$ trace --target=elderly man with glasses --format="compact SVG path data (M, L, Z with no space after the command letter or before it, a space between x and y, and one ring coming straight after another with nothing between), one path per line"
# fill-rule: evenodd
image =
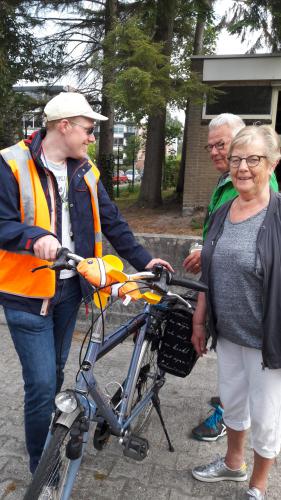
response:
M222 113L209 122L208 141L205 149L210 155L214 167L220 175L218 182L212 194L203 227L203 241L207 235L209 222L212 215L218 208L228 201L236 197L238 193L233 185L229 171L229 165L228 154L231 142L238 132L246 125L239 116L229 113ZM204 441L216 441L217 439L226 435L226 428L223 421L223 409L219 397L212 397L210 401L211 405L215 408L214 412L201 423L192 430L192 436L196 439ZM195 250L184 260L183 265L186 271L196 274L201 271L201 250ZM270 186L274 191L278 192L278 185L274 172L270 181Z

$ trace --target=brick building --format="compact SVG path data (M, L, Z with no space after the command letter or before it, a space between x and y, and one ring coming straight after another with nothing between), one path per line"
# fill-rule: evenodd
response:
M230 112L241 116L248 125L258 122L271 124L281 136L281 54L255 54L255 55L201 56L193 56L192 61L192 69L197 72L203 82L212 85L217 85L225 92L217 98L217 102L213 103L206 102L201 106L190 103L188 116L187 147L187 155L183 201L183 215L192 214L195 208L202 207L207 207L211 193L219 176L212 166L208 153L204 150L204 146L207 142L208 124L212 118L223 112ZM281 163L276 170L278 182L281 187Z

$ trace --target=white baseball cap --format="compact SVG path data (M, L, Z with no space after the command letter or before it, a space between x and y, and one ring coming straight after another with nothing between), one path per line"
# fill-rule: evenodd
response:
M58 120L65 118L77 116L81 116L96 120L108 120L108 118L94 111L93 110L90 105L82 94L74 92L61 92L47 103L44 109L47 121L51 121Z

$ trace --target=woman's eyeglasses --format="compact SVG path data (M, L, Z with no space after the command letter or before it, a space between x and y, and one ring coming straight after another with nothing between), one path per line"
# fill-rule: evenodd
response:
M238 169L240 167L242 160L245 160L248 167L250 168L254 168L258 166L259 165L262 158L267 158L266 156L260 155L251 155L247 157L232 156L228 157L229 164L230 168L234 169Z

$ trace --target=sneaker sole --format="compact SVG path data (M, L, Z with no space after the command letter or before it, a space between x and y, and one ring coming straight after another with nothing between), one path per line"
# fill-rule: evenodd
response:
M192 471L192 475L195 479L200 481L203 482L211 482L209 483L224 481L228 481L243 482L247 480L248 478L247 474L244 475L246 476L236 477L230 477L226 476L210 478L200 476L202 475L197 475L196 472Z
M221 434L213 437L201 437L194 434L192 434L192 437L197 440L201 441L205 441L210 442L215 441L227 435L226 431L223 431Z

